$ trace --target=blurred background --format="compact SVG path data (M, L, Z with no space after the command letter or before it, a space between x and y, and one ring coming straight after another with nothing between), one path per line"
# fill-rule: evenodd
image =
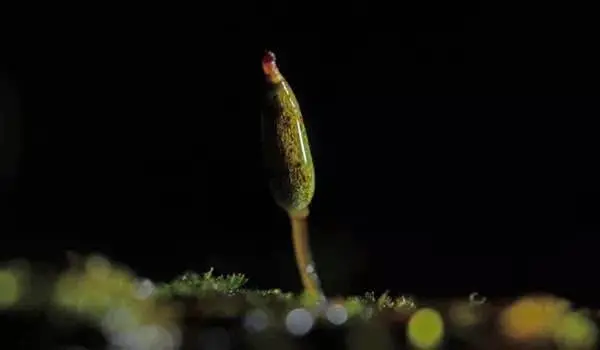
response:
M0 213L0 254L3 261L19 257L55 263L65 262L66 251L99 252L128 265L145 277L165 281L186 270L246 273L253 287L299 291L287 218L270 197L261 165L259 117L264 90L260 62L264 48L273 50L302 107L315 162L317 187L310 218L311 238L320 274L329 294L361 294L369 290L442 297L463 296L475 291L487 296L513 296L533 291L546 291L587 302L594 301L600 287L593 278L600 224L597 162L598 138L593 124L599 113L598 97L589 87L594 80L594 58L583 19L569 36L539 12L533 24L531 16L477 4L441 5L433 10L423 5L400 5L400 10L364 8L358 2L337 13L324 11L311 29L298 9L285 6L256 8L271 22L257 21L241 8L225 17L238 25L212 27L178 12L169 17L117 15L110 24L84 17L69 25L61 22L3 46L0 82L0 168L3 209ZM341 23L335 27L315 24L330 15ZM298 24L288 14L302 18Z

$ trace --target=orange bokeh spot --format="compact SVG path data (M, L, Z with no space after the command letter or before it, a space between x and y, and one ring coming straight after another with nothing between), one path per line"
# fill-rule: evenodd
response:
M563 316L569 309L569 303L561 299L543 296L545 297L526 297L517 301L501 313L500 320L500 324L506 336L516 340L529 340L550 338Z

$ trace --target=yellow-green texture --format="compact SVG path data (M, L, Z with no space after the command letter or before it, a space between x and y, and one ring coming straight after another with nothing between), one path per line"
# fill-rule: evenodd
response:
M291 88L285 79L275 83L270 83L266 106L263 113L262 124L263 148L266 164L269 174L269 184L271 192L277 204L292 215L296 212L300 212L307 208L313 198L315 187L315 176L313 162L308 139L301 112L298 102Z

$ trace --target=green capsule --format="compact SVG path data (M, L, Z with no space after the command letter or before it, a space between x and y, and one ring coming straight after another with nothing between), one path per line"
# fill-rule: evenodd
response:
M277 204L291 215L298 214L305 212L313 197L315 189L315 174L309 142L298 102L290 86L280 72L276 64L274 54L267 51L262 62L263 70L269 86L266 104L262 118L263 151L269 176L269 184L272 195Z

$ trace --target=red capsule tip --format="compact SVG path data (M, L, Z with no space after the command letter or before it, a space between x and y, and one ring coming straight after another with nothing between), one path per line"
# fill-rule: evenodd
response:
M274 82L281 80L281 77L276 64L275 59L275 54L270 51L266 51L264 57L263 55L262 64L263 72L269 81Z
M271 64L275 62L276 58L274 53L270 51L266 51L263 57L263 64Z

